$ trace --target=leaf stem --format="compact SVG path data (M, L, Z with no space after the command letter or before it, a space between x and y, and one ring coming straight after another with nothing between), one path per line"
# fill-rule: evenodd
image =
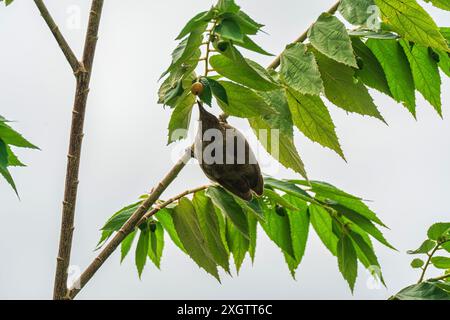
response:
M59 246L55 276L54 293L53 298L57 300L64 299L67 292L67 271L70 263L70 259L74 226L74 220L79 178L79 172L83 133L84 121L93 61L98 37L98 31L104 0L93 0L92 2L87 31L85 41L82 64L84 68L83 72L76 72L76 89L72 114L72 120L69 143L68 159L67 163L64 198L62 212L62 217ZM43 3L40 1L35 1L38 5Z
M422 270L421 276L420 277L417 283L419 283L418 284L422 282L425 276L427 269L431 262L431 260L435 252L437 251L441 244L439 242L428 255L428 258Z

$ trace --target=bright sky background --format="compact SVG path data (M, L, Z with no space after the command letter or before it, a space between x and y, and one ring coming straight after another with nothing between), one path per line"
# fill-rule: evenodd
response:
M450 162L449 78L444 78L442 87L444 121L418 93L418 121L414 120L404 107L378 93L373 95L389 126L370 118L347 114L333 106L331 110L348 163L343 161L336 155L296 133L296 144L306 165L310 178L329 182L372 201L370 205L390 228L384 234L400 251L396 252L375 244L389 289L373 289L366 271L361 267L353 297L338 271L336 259L322 246L314 232L310 233L305 257L297 272L297 281L292 280L279 249L259 230L255 265L247 259L239 276L224 276L221 284L201 270L167 239L161 272L148 263L140 281L137 274L132 255L120 266L117 251L81 293L78 298L172 299L384 299L418 279L418 273L409 267L411 258L404 252L419 245L425 237L427 227L434 222L449 220ZM87 111L75 229L72 263L83 269L95 256L93 249L99 237L99 228L111 214L154 186L172 166L171 147L165 146L170 112L157 105L157 79L170 62L170 53L176 44L173 40L186 21L196 13L210 7L212 1L200 0L131 1L107 0L105 4ZM0 181L0 298L46 299L51 297L58 241L69 129L75 81L67 63L32 1L15 1L9 8L0 7L0 114L18 122L13 125L43 151L18 150L18 154L30 166L12 170L21 195L20 202L4 181ZM269 35L261 34L256 39L269 52L278 53L310 25L320 13L332 5L333 0L302 1L245 0L239 2L250 15L264 24ZM87 0L47 0L48 7L76 53L80 55L89 8ZM208 181L196 165L189 165L163 196L167 197ZM448 23L450 13L427 7L440 26ZM78 9L81 13L81 29L73 28L74 21L68 18ZM282 169L276 177L298 177L291 171ZM232 119L230 123L246 130L246 121ZM265 66L272 59L258 56L257 61Z

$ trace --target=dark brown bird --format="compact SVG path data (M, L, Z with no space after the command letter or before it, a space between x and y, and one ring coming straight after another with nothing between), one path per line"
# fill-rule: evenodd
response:
M236 129L224 121L220 121L217 117L205 110L200 102L198 102L200 113L200 122L195 145L194 154L206 176L211 180L219 184L232 193L241 198L248 201L252 200L252 192L262 196L264 183L259 165L245 137Z

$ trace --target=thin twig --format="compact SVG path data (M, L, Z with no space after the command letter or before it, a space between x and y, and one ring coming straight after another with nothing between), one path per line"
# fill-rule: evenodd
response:
M137 226L139 226L144 223L152 216L156 214L157 212L166 207L172 203L186 196L187 195L195 193L202 190L206 189L211 186L209 185L205 185L192 189L185 190L185 191L175 196L156 206L150 211L145 214L140 220L137 224Z
M439 242L428 255L428 258L422 270L421 276L420 277L417 283L421 283L423 280L428 267L430 265L431 259L436 251L437 251L440 246Z
M192 156L193 145L190 149L189 147L181 158L152 192L149 196L139 207L110 241L81 275L79 279L74 282L76 286L70 289L66 297L68 299L73 299L78 293L94 275L107 259L115 250L130 232L132 232L146 213L158 199L168 186L177 176L180 171L181 171Z
M103 6L103 0L93 0L92 2L87 31L85 40L82 64L84 65L85 71L76 74L77 81L72 118L67 165L66 176L64 199L63 203L61 229L56 271L55 275L54 298L59 300L65 298L67 291L67 271L70 263L70 259L74 226L74 218L78 187L78 183L80 160L82 144L85 113L93 62L97 42L99 25Z
M57 25L53 19L46 6L42 0L34 0L35 3L41 15L45 21L53 35L66 58L72 69L75 75L76 74L84 69L82 64L78 60L76 56L60 31Z

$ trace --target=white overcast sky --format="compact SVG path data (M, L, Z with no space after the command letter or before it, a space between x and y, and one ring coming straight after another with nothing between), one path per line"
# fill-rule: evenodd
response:
M338 271L336 261L321 244L313 231L310 235L305 257L298 270L297 281L292 280L279 250L260 230L255 265L246 260L239 276L223 276L222 285L201 270L167 240L161 271L149 263L139 281L132 255L120 266L118 253L112 256L79 296L83 299L97 298L174 299L383 299L417 280L419 274L409 267L410 259L404 252L419 245L425 236L427 226L438 221L449 220L450 162L449 80L445 77L442 86L444 120L440 119L429 104L418 94L418 121L414 120L402 106L378 93L373 95L389 126L370 118L347 114L333 106L331 110L348 163L297 133L296 142L311 178L329 182L372 201L370 205L390 228L384 234L400 251L396 252L375 244L389 289L373 289L365 270L361 267L353 297ZM172 166L171 149L165 145L170 112L157 105L157 79L170 62L170 53L176 44L173 40L186 21L196 13L210 7L212 1L200 0L131 1L107 0L105 4L87 111L73 249L72 264L84 268L95 256L93 249L99 237L99 228L111 214L154 186ZM43 151L19 150L18 154L30 166L12 170L21 196L20 202L4 181L0 181L0 298L51 298L56 258L74 83L70 68L32 2L16 0L9 8L0 7L0 114L18 122L13 125ZM323 11L332 5L333 0L303 1L244 0L239 3L253 18L265 24L268 35L260 34L256 40L270 52L279 53L287 43L296 38ZM48 7L75 52L80 55L89 8L87 0L47 0ZM208 181L196 165L189 165L163 196L167 197L190 187L195 187ZM427 7L441 26L448 24L450 13ZM81 13L81 29L73 28L75 21L68 18L78 9ZM282 169L276 177L297 177L292 171ZM245 130L246 122L232 118L231 123ZM271 61L268 57L256 57L263 66Z

